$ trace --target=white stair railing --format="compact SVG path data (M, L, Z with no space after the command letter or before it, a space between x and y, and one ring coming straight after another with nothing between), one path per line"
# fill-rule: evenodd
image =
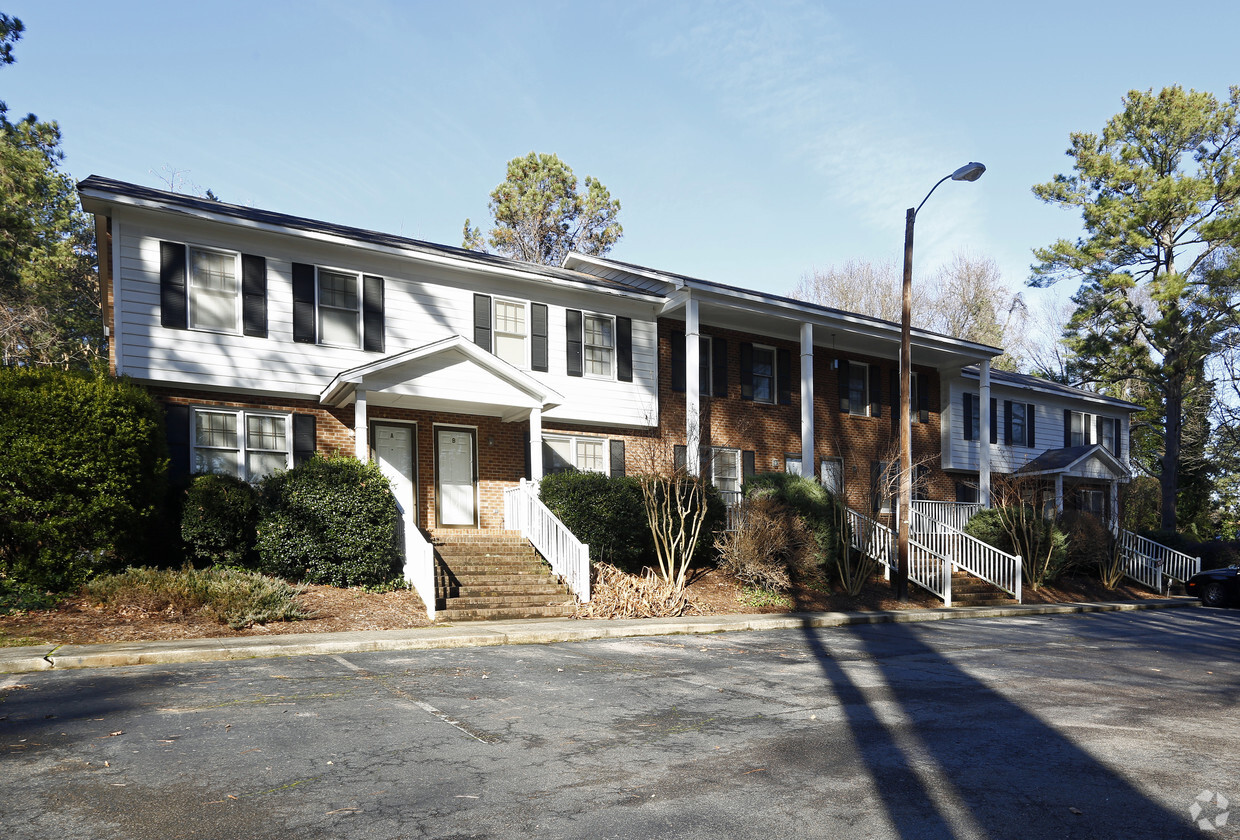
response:
M554 574L560 577L580 602L590 601L590 574L588 546L580 542L562 522L542 502L538 496L535 483L522 479L519 485L504 489L505 529L520 532L549 563Z
M888 580L896 567L896 534L891 528L848 507L847 514L851 547L874 559L884 570L884 575ZM952 560L910 535L909 580L944 600L945 606L952 606L951 573Z
M1125 574L1142 584L1159 592L1164 590L1164 577L1183 582L1201 571L1201 558L1192 556L1121 528L1119 539Z
M954 565L1012 595L1018 603L1022 603L1022 560L1020 556L1006 553L968 534L948 523L931 517L915 506L910 521L910 533L939 554L951 558Z
M436 597L434 547L418 528L407 522L402 521L402 527L405 552L403 575L405 581L413 587L425 605L430 620L434 621L436 610Z
M912 511L927 516L936 521L950 526L959 531L963 531L965 523L982 508L979 503L964 503L924 500L913 500L911 506Z

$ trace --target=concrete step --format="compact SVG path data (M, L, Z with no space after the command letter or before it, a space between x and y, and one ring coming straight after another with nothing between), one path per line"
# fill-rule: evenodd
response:
M553 606L509 608L454 609L450 608L437 611L436 618L442 621L473 621L560 617L572 616L573 608L571 604Z
M560 606L568 602L563 596L531 595L508 595L485 597L450 597L443 600L443 609L484 609L488 608L505 609L536 607Z
M549 580L545 582L521 583L498 583L489 580L471 584L462 584L458 587L453 587L458 597L496 597L506 595L538 595L547 596L564 594L564 587L553 580Z

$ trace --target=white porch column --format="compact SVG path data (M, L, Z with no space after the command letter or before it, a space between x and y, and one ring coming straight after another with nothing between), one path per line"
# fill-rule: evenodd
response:
M979 390L979 421L978 440L979 444L978 466L979 472L978 499L983 508L991 508L991 476L990 457L991 453L990 434L990 360L985 360L980 363Z
M1064 488L1063 473L1058 473L1055 477L1055 505L1057 514L1062 514L1064 507Z
M532 482L539 482L543 476L543 466L541 412L541 408L535 408L531 410L529 421L530 455L530 472Z
M698 301L690 296L686 303L686 326L685 330L686 356L686 467L690 475L698 476L701 472L700 373L700 343Z
M801 475L807 477L815 477L817 473L815 458L814 432L813 355L813 328L811 323L802 323L801 328L801 364L800 368L801 388Z
M355 457L364 463L369 460L368 430L367 401L367 392L359 387L355 392L354 412L355 416Z

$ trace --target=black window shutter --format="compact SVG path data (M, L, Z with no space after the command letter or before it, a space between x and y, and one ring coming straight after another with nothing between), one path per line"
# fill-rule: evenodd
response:
M881 371L878 365L870 365L869 369L870 411L870 416L875 417L881 417L882 410L881 405Z
M186 245L160 241L160 282L161 326L176 329L186 329L188 324L186 274Z
M686 468L686 455L687 449L685 445L674 445L673 453L674 459L674 470L681 471Z
M963 401L964 440L972 440L978 437L973 425L973 411L974 401L978 398L974 394L966 392L962 395Z
M929 423L929 376L925 374L915 374L917 377L917 404L916 408L919 416L920 423Z
M264 338L268 337L267 310L267 282L266 261L265 257L243 254L241 257L242 267L243 317L243 335Z
M1095 421L1096 432L1095 441L1101 443L1105 440L1103 432L1105 419L1100 416L1096 416Z
M702 445L699 449L699 464L700 470L699 475L709 480L713 481L713 453L710 447Z
M628 382L633 382L632 351L632 318L616 316L616 328L617 377L619 381Z
M293 463L295 467L309 460L316 452L316 416L311 414L293 414Z
M1072 444L1072 414L1071 410L1065 409L1063 413L1064 419L1064 448L1069 448Z
M475 344L488 352L493 352L491 307L492 303L490 296L481 294L475 294L473 311L474 329L474 335L473 340Z
M313 265L292 263L293 319L293 338L295 342L306 343L315 343L317 334L316 321L315 270Z
M837 373L838 377L838 388L841 412L846 414L850 412L850 380L849 363L846 359L839 360Z
M383 352L385 348L385 289L383 277L367 275L363 277L363 350L375 352Z
M743 480L747 480L753 477L756 473L756 453L752 450L746 450L742 452L742 476Z
M676 392L684 392L686 388L686 356L685 333L673 331L669 334L671 363L671 389Z
M567 375L577 377L583 376L583 315L580 310L566 309L566 329L567 351L566 361L567 369Z
M776 352L776 366L777 398L779 405L792 405L792 376L791 351L786 348L778 348Z
M1026 404L1026 411L1027 445L1032 448L1036 446L1035 415L1035 406L1032 404Z
M1005 445L1013 445L1012 401L1006 399L1003 404L1004 412L1004 441Z
M529 431L527 430L523 432L524 477L527 481L532 479L531 455L531 439ZM544 475L546 470L546 465L544 462Z
M714 396L719 397L727 397L728 385L727 344L725 339L712 336L712 378L711 389Z
M742 341L739 348L740 352L740 365L741 399L746 400L753 400L754 396L753 377L753 344Z
M549 329L548 308L546 304L532 303L531 308L531 322L532 360L531 364L534 371L545 372L549 371L549 346L548 341Z
M169 456L169 465L168 476L173 485L186 481L191 474L190 449L190 431L191 413L188 406L172 404L165 407L165 427Z
M609 443L610 453L610 472L613 477L621 477L625 476L625 441L612 439Z
M990 400L990 443L994 444L998 442L998 421L997 398L992 397Z

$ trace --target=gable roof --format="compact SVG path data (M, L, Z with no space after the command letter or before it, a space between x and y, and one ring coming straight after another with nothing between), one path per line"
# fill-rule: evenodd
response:
M1095 459L1101 462L1116 477L1126 481L1130 475L1129 470L1110 452L1100 444L1094 444L1048 450L1019 468L1017 472L1024 475L1073 474L1079 472L1079 468L1087 462Z
M997 384L1080 400L1083 399L1094 402L1104 403L1112 407L1132 411L1142 411L1143 407L1131 402L1085 389L1056 382L1031 375L998 370L991 368L990 375L992 385ZM981 376L978 366L971 366L962 369L962 375L968 378L977 379Z
M84 209L90 212L105 212L109 205L118 204L244 224L250 226L317 234L419 255L517 272L550 281L592 287L597 289L641 298L660 299L665 297L656 290L644 289L619 281L569 269L524 262L481 252L297 216L170 192L94 175L76 184Z

